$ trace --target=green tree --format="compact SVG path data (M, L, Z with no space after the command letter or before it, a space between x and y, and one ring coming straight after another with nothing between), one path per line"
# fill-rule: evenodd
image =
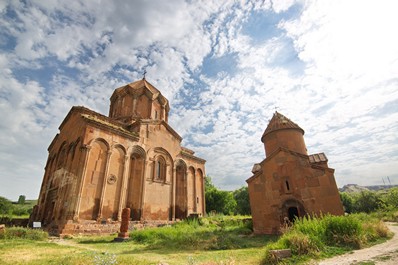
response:
M10 200L9 202L9 200L5 198L0 196L0 215L4 215L9 214L12 209L12 204Z
M26 198L26 196L24 195L20 195L18 200L18 204L23 204L21 205L25 204Z
M382 200L380 196L375 192L369 191L362 191L354 197L353 210L356 212L362 212L369 213L377 210L381 208L383 208L384 205Z
M396 187L388 190L387 194L385 196L385 202L387 207L389 208L398 209L398 187Z
M236 202L232 193L228 191L222 191L216 188L212 182L211 177L207 176L205 178L205 188L206 208L206 212L210 212L214 211L218 213L222 213L226 215L233 214L236 210Z
M233 194L235 200L237 204L236 208L236 212L237 214L246 215L250 215L251 213L250 203L249 198L248 187L242 187L239 189L234 191Z
M348 193L344 192L341 192L340 195L341 200L345 210L345 212L350 213L352 213L354 209L353 210L354 201L353 197Z

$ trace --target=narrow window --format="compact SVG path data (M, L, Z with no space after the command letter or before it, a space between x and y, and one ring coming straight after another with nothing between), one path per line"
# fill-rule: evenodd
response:
M157 161L157 179L161 179L161 172L162 166L160 161Z
M166 164L165 160L161 157L158 157L157 162L156 160L155 174L154 178L158 180L165 180L166 172Z
M289 182L287 180L285 181L287 190L288 192L290 189Z
M159 118L158 117L158 113L159 112L155 111L155 119Z

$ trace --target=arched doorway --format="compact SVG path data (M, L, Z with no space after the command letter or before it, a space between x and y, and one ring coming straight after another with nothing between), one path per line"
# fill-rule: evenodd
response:
M294 199L288 199L282 204L281 211L282 216L281 217L281 221L285 223L286 223L287 220L292 223L294 222L296 218L298 218L302 217L306 215L306 212L303 205L298 200Z
M291 207L289 208L288 209L288 218L290 222L294 222L296 218L297 218L301 217L299 216L299 212L297 207Z

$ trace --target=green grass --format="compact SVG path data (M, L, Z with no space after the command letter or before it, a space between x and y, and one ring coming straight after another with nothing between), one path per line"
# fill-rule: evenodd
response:
M372 244L380 239L377 235L387 235L378 220L373 219L365 221L365 216L358 216L348 217L349 223L344 219L335 219L336 217L327 216L322 219L305 219L297 221L293 228L287 230L283 236L254 236L251 232L251 222L244 217L215 216L196 220L181 222L174 225L158 228L151 228L131 232L129 241L118 243L112 242L116 235L104 236L84 236L74 237L64 240L26 238L20 233L16 236L0 239L0 264L10 265L27 264L112 264L116 260L118 264L136 264L141 265L165 263L171 264L225 264L252 264L271 263L264 258L269 249L291 248L294 255L291 259L284 260L284 264L296 264L305 263L310 259L324 258L348 252L355 248L353 244L344 245L341 240L333 241L335 233L354 235L359 232L359 239L366 241L361 246ZM358 221L361 228L356 227Z
M385 224L376 218L372 218L365 214L356 214L348 216L335 216L327 215L320 218L304 218L295 221L294 225L283 234L277 242L268 245L267 249L263 262L265 264L276 264L279 260L270 254L269 250L282 249L291 249L293 257L283 261L288 264L296 264L305 262L311 259L316 259L329 257L341 254L357 249L383 242L391 236Z
M42 230L37 230L20 227L9 227L11 228L6 228L5 232L1 233L0 234L0 239L12 240L19 239L23 239L36 241L40 240L42 241L47 239L48 237L48 233Z

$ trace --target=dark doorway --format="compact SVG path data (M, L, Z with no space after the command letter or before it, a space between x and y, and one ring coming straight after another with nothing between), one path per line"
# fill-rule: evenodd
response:
M296 217L298 218L299 217L298 208L296 207L292 207L288 208L288 217L290 222L294 222Z

